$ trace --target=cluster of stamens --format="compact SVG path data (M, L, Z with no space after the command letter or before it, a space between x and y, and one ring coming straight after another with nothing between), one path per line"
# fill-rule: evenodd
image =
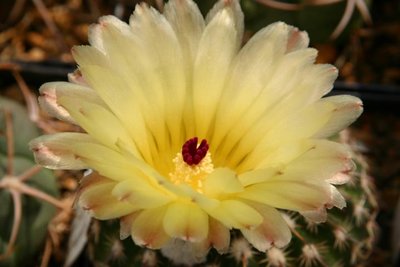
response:
M175 166L174 171L169 173L169 176L172 182L178 185L181 184L185 184L190 186L194 189L201 193L203 192L203 181L209 174L213 172L214 168L211 157L211 155L208 151L209 147L206 140L202 140L198 145L198 138L194 137L185 142L183 146L181 152L177 153L176 157L172 160Z
M198 138L194 137L185 142L183 146L182 147L182 157L184 162L191 166L199 164L201 160L205 157L209 148L209 146L206 140L204 138L201 142L199 146L198 143Z

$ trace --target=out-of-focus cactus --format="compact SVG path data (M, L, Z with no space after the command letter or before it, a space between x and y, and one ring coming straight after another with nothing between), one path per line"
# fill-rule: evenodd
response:
M14 148L15 154L33 160L33 156L31 151L28 146L29 141L36 136L40 135L40 132L34 123L31 122L28 116L27 111L24 107L16 102L9 99L4 98L0 98L0 129L2 133L0 136L0 153L5 155L7 152L7 142L5 134L6 125L5 118L5 112L11 112L12 116L13 137L14 141Z
M17 187L20 185L39 190L53 196L57 195L58 191L54 175L48 170L43 170L27 175L27 170L33 170L35 164L27 145L29 140L39 135L39 131L34 124L30 121L25 108L15 102L0 97L0 186L0 266L26 266L31 265L33 259L38 259L38 253L42 249L46 236L48 223L55 213L55 208L51 204L30 196L25 195ZM9 244L14 229L17 230L16 238L10 248ZM10 148L6 145L10 142L13 143L14 151L10 153ZM13 133L10 139L9 133ZM16 216L16 213L20 213L20 216ZM20 221L14 219L20 217ZM24 178L20 175L25 174Z
M277 0L272 1L268 0L241 0L241 5L246 19L245 23L247 28L252 31L256 31L267 25L277 21L283 21L287 23L298 27L302 30L307 31L314 43L319 43L328 41L332 36L345 14L350 11L349 16L349 21L344 24L343 31L337 32L338 41L346 40L351 32L362 25L363 21L370 22L368 11L368 7L371 7L372 0L364 0L356 4L357 1L341 0L336 1L324 0L317 1L303 0L295 0L291 1ZM208 11L216 1L214 0L196 0L197 3L205 15ZM273 2L272 5L265 4Z
M353 153L356 168L349 183L338 188L347 201L347 207L341 210L335 208L328 211L328 218L326 223L319 224L311 223L299 214L286 213L285 217L291 227L293 239L285 249L272 248L265 253L256 252L251 246L238 232L233 232L231 246L229 253L221 255L211 250L205 263L198 265L206 267L227 266L246 266L250 267L263 266L279 267L288 266L298 267L321 266L362 266L366 261L373 247L377 227L375 220L377 209L373 183L368 175L368 165L359 154ZM119 221L94 221L91 227L89 242L89 255L95 266L176 266L157 252L135 246L132 240L119 240ZM176 253L183 253L181 250Z

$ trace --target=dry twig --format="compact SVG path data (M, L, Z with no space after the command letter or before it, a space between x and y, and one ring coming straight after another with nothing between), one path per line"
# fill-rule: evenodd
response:
M42 1L43 0L32 0L36 7L39 13L42 17L45 23L49 29L55 37L57 42L64 52L68 53L69 51L68 45L63 37L60 33L50 14L48 10Z

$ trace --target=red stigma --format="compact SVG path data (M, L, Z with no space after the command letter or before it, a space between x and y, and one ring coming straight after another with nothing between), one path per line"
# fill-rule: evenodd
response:
M206 155L209 148L209 146L206 140L204 138L201 142L199 146L198 145L198 139L199 138L195 137L186 141L182 147L182 155L184 162L185 162L189 165L197 165Z

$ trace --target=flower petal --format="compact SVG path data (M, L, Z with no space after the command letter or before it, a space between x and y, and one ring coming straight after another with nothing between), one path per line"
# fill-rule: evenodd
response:
M327 181L339 173L347 173L354 169L354 165L348 151L344 145L326 140L315 140L312 147L297 158L293 160L284 167L280 168L278 175L272 177L267 181L272 181L277 180L281 181L286 180ZM317 164L318 168L314 168Z
M309 38L307 32L303 31L300 31L298 28L289 26L290 27L288 39L286 47L286 53L287 53L308 47L309 43Z
M138 213L139 212L135 212L127 215L120 218L120 239L123 240L127 238L131 235L131 232L132 224L135 218L137 217Z
M162 254L172 260L175 265L194 266L192 265L197 264L204 262L206 259L207 254L210 248L208 243L206 241L198 242L194 242L186 241L179 239L172 239L161 248Z
M287 224L280 214L277 210L269 206L263 205L251 204L263 217L263 223L254 229L240 229L246 239L257 249L262 252L264 252L274 246L281 248L287 245L291 238L291 233L289 228Z
M273 129L291 116L295 121L303 116L295 116L300 112L310 110L309 105L315 102L332 88L334 80L337 76L337 71L332 65L313 65L316 55L316 49L301 49L282 56L277 56L276 62L272 61L271 66L267 71L262 72L263 68L269 68L264 66L260 68L261 72L255 71L246 77L247 70L242 81L229 83L227 92L234 92L228 96L222 96L221 107L218 113L214 139L209 142L219 144L219 147L215 148L222 159L229 159L233 162L226 163L232 168L236 168L236 164L242 160L244 155L248 154L253 148L264 149L265 141L269 141L268 146L273 141L281 140L281 138L266 138L266 132ZM259 60L250 58L240 62L250 62ZM235 84L244 85L243 92L239 86L235 91ZM325 106L320 103L315 103L313 108ZM262 90L258 94L256 89L262 86ZM308 129L304 125L296 129ZM256 80L252 75L260 77ZM290 140L282 140L281 144ZM327 118L332 116L326 113ZM266 50L271 49L266 46ZM311 121L319 121L311 119Z
M105 103L96 95L94 91L87 87L79 85L66 82L49 82L42 85L39 89L40 95L38 99L40 106L47 112L51 115L57 118L71 123L76 124L76 122L71 116L67 110L60 105L59 100L64 96L68 96L73 97L79 99L85 99L85 101L100 104L100 105Z
M111 193L113 189L116 184L115 181L109 179L101 176L95 173L93 173L88 176L84 177L81 181L80 188L78 194L78 202L81 207L86 211L90 212L91 216L92 216L98 219L105 220L117 218L121 217L136 211L135 207L129 203L120 201L115 197Z
M117 141L120 139L129 147L136 156L140 155L128 132L118 119L105 107L103 105L87 102L82 99L64 96L60 98L59 103L65 108L66 108L71 115L79 124L83 128L92 136L98 140L101 143L112 148L116 148Z
M330 103L318 102L295 112L287 112L285 118L272 124L263 120L264 124L257 123L250 129L247 134L243 136L240 142L234 149L230 154L230 165L238 168L238 171L260 167L264 157L266 148L277 147L288 142L309 138L322 128L329 120L335 107ZM270 114L273 118L275 114Z
M80 67L81 66L91 65L108 66L109 62L106 56L100 51L94 47L90 46L74 46L71 50L74 59Z
M171 0L165 5L164 10L164 14L166 18L169 22L174 30L177 37L181 45L186 63L188 70L191 70L197 52L200 39L205 26L205 23L202 15L196 4L191 0Z
M89 26L88 31L88 41L91 46L95 47L95 48L103 53L104 53L103 41L101 35L101 26L98 24L93 24Z
M208 235L209 226L207 213L206 213L195 204L187 201L176 201L176 202L169 204L165 215L163 223L166 233L170 236L174 238L178 238L186 241L195 242L199 242L204 240Z
M166 206L156 208L152 209L148 209L138 212L136 216L133 220L131 228L131 232L132 238L136 244L141 246L145 246L152 249L159 249L165 245L170 239L170 237L164 230L163 226L163 222L166 211Z
M147 162L151 163L153 162L152 153L152 149L155 149L155 144L148 140L154 140L149 138L149 134L146 128L146 124L140 106L132 104L130 101L126 101L126 99L135 99L136 95L131 92L128 85L120 75L108 69L93 65L81 67L80 69L89 85L95 90L104 101L123 126L128 132L137 146L141 154ZM114 90L118 90L118 94L115 94ZM113 87L113 91L109 89ZM111 127L108 131L112 131Z
M255 107L254 105L261 92L272 78L279 68L277 60L283 55L284 51L282 48L286 45L287 33L287 25L283 23L274 23L255 34L245 45L240 51L233 63L233 70L227 85L228 90L224 90L218 108L216 128L212 141L218 144L236 123L251 107L256 110L260 109L265 110L274 94L270 92L268 98L263 99L263 104ZM281 86L278 88L271 88L277 90L282 90ZM244 123L251 125L254 121ZM228 115L231 119L227 119Z
M147 82L144 87L146 95L150 91L159 97L151 101L152 108L159 108L158 116L163 119L161 126L153 123L153 134L159 142L158 147L162 151L165 142L178 140L177 141L181 142L182 131L180 123L182 116L187 87L186 81L188 78L189 73L185 68L184 60L179 41L172 27L165 17L153 8L145 5L137 5L134 13L130 19L130 24L133 34L138 37L142 43L142 50L137 51L135 54L139 54L140 63L143 62L146 64L139 65L135 57L133 61L139 69L138 78L147 80ZM166 125L171 135L177 137L169 139L167 135L162 136L163 132L157 131L155 127L160 127ZM174 153L180 148L181 143L174 143L175 150ZM152 117L150 121L155 121L158 117Z
M271 167L272 168L264 168L246 172L239 175L239 180L244 187L246 187L250 185L256 184L268 181L270 179L278 174L279 174L279 170L280 169Z
M237 34L237 39L236 43L239 47L242 41L242 40L244 29L244 16L240 5L238 0L219 0L208 13L206 16L206 23L209 24L218 14L221 10L225 9L232 14L229 15L233 18L233 19L235 27Z
M330 186L331 190L331 201L328 203L327 204L328 208L336 207L340 209L344 209L342 208L346 207L346 201L342 194L339 191L335 186L332 185Z
M317 138L322 138L329 137L337 133L341 130L345 128L356 120L361 114L363 110L362 102L359 98L348 95L337 95L339 96L334 96L323 98L321 101L329 102L335 104L336 107L330 119L324 127L318 132L313 136Z
M105 50L103 36L103 31L102 27L106 24L113 25L117 27L126 32L129 31L127 26L126 28L126 23L123 22L114 16L108 15L107 16L103 16L99 18L99 24L93 24L89 26L88 40L91 46L95 47L98 50L105 54Z
M211 210L206 210L208 214L214 218L219 221L226 227L230 229L233 228L240 229L253 227L259 225L262 221L262 216L255 209L241 201L236 199L227 200L221 201L220 205L216 208Z
M290 181L275 179L275 180L249 186L246 189L243 193L239 193L239 197L246 199L265 204L273 207L297 211L303 211L314 210L319 208L330 202L331 198L331 193L329 184L324 181L319 182L315 181L311 182L307 181Z
M34 151L36 161L40 164L48 168L55 169L84 169L89 167L94 169L104 176L116 181L131 180L137 179L139 182L144 179L155 184L167 183L155 170L149 171L149 167L144 162L139 160L130 154L123 154L99 143L87 134L75 133L56 133L58 134L45 135L32 140L29 147Z
M39 137L32 140L29 144L30 149L34 152L35 161L39 164L47 168L52 169L61 169L76 170L85 169L89 166L83 161L71 150L70 145L74 143L75 140L80 140L81 143L87 142L91 142L95 141L87 134L75 133L56 133L58 134L47 135L43 135Z
M326 221L327 217L327 212L325 207L321 207L319 208L314 210L300 211L300 214L304 216L304 217L312 222L317 223L321 223Z
M229 251L230 239L230 233L229 229L222 224L217 220L211 217L209 217L209 237L208 235L209 243L221 254L226 253Z
M196 135L206 137L209 133L210 125L213 119L225 82L225 78L228 74L230 65L238 49L237 39L238 35L236 28L235 18L231 10L230 6L226 6L218 11L207 25L200 41L199 47L194 66L193 89L193 100L194 118L196 125ZM194 123L191 121L185 123ZM214 40L220 40L217 42Z
M129 179L118 183L112 190L112 195L122 202L128 202L132 205L138 209L143 209L154 208L165 205L174 199L174 195L161 186L157 184L153 185L145 179Z
M224 195L240 192L244 189L242 185L239 181L235 172L227 168L219 168L214 170L211 174L207 176L203 184L204 192L207 196L218 198L223 198Z
M68 73L67 77L69 82L75 84L85 86L87 86L87 84L83 77L81 73L78 69L77 69L72 72L73 73Z

